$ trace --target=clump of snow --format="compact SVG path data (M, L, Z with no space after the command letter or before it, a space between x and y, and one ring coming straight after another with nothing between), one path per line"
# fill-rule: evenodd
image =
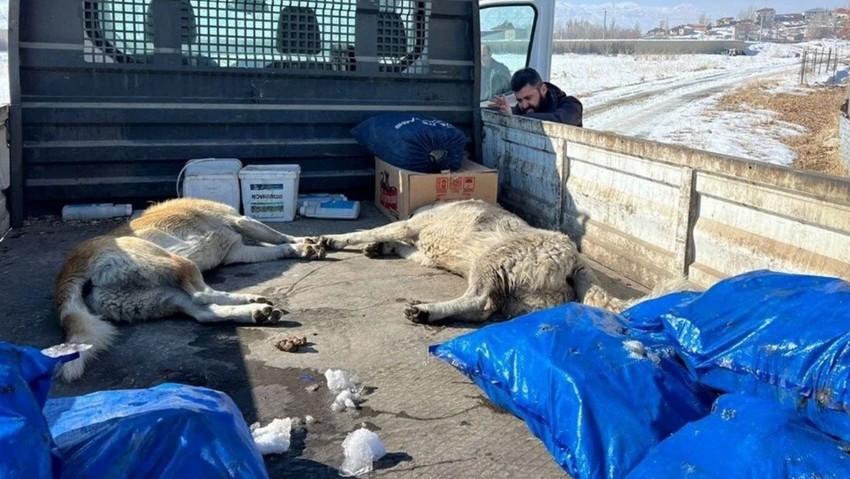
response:
M261 427L258 422L251 425L250 429L256 445L262 455L273 454L280 454L289 450L290 444L290 438L292 426L292 422L291 418L279 419L275 418L267 426Z
M385 447L377 435L364 427L348 434L342 445L344 452L344 460L339 472L341 476L346 477L357 476L371 472L373 469L373 462L378 460L386 454Z

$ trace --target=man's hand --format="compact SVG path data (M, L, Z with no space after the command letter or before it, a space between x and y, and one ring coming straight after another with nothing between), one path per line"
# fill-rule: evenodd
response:
M506 96L502 95L497 95L490 100L492 101L488 104L488 108L496 110L504 114L510 115L512 114L512 110Z

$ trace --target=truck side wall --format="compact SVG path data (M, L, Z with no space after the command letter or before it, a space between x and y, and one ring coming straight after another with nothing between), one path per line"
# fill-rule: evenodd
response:
M724 277L761 268L850 278L850 181L685 148L547 122L542 122L483 111L484 139L482 151L485 165L500 169L500 202L538 226L561 230L570 235L588 257L648 288L664 280L688 274L692 281L705 287Z

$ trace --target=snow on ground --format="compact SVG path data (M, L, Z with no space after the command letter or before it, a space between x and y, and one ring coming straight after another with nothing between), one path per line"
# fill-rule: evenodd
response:
M800 54L804 49L837 48L846 54L839 60L837 77L843 79L849 73L846 53L850 51L850 43L830 41L795 44L755 44L750 46L746 56L734 56L702 54L624 55L611 56L567 54L553 56L551 81L568 93L578 97L585 106L584 123L585 127L783 165L790 165L797 156L780 141L783 136L805 133L800 126L779 121L771 111L725 112L714 108L724 93L750 81L764 80L777 82L773 91L786 92L800 90ZM514 70L522 65L523 59L518 55L494 56ZM809 85L831 82L831 74L823 72L805 77ZM832 116L838 112L823 112Z

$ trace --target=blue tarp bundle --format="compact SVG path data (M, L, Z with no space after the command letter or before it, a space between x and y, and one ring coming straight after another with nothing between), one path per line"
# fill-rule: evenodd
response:
M560 465L577 479L622 477L656 444L690 421L698 419L708 413L714 395L694 382L666 344L653 344L649 338L640 347L622 332L627 328L622 318L614 314L576 304L567 305L526 315L508 322L490 325L431 348L432 354L447 361L462 371L487 393L492 401L526 421L531 431L541 439Z
M792 406L800 406L814 423L822 430L850 441L850 351L850 284L841 279L763 271L755 271L721 281L703 293L670 309L658 317L679 353L699 381L724 392L762 395Z
M46 400L54 369L59 360L45 356L37 349L16 346L0 342L0 452L0 477L7 479L28 479L51 478L58 465L59 457L54 451L54 446L47 422L41 412Z
M461 130L450 124L432 117L415 115L407 113L389 113L372 117L355 126L351 131L354 138L372 154L390 164L400 168L423 173L436 173L447 170L453 171L460 168L463 160L466 137Z
M627 479L662 478L666 479L733 478L773 479L800 478L825 478L840 479L850 476L850 455L845 444L824 435L794 409L781 406L776 401L753 396L732 394L719 397L710 415L705 418L687 425L655 447L643 461L628 474Z
M172 384L163 384L149 389L105 391L82 396L49 400L43 410L52 434L63 457L61 478L171 478L180 479L189 477L266 478L267 473L261 456L239 410L226 394L206 388Z
M56 359L45 356L38 350L0 342L0 456L0 477L17 479L84 478L182 478L189 477L266 478L267 474L263 461L240 412L230 398L223 393L205 388L168 384L142 390L104 391L82 396L46 400L55 365L74 356Z
M668 469L651 469L661 455L691 454L700 465L727 460L720 451L709 459L707 449L687 450L685 436L677 437L682 446L659 445L652 459L630 477L803 477L788 471L827 471L823 477L850 477L843 456L850 457L845 450L835 455L836 443L823 432L850 441L850 283L832 278L757 271L724 280L703 293L678 292L641 303L618 315L574 304L529 314L506 323L492 325L432 347L431 352L464 372L496 403L525 420L563 468L577 478L624 477L661 439L705 415L714 391L745 394L750 397L729 397L718 402L747 416L732 424L707 428L719 444L742 449L728 459L741 461L738 468L718 468L729 473L710 474L704 467L697 473L680 475ZM783 461L795 464L772 475L741 476L734 471L775 471L759 468L758 461ZM830 458L819 470L809 458L816 458L820 450ZM707 417L701 428L725 418ZM767 447L771 433L783 438ZM760 403L764 412L754 413Z

